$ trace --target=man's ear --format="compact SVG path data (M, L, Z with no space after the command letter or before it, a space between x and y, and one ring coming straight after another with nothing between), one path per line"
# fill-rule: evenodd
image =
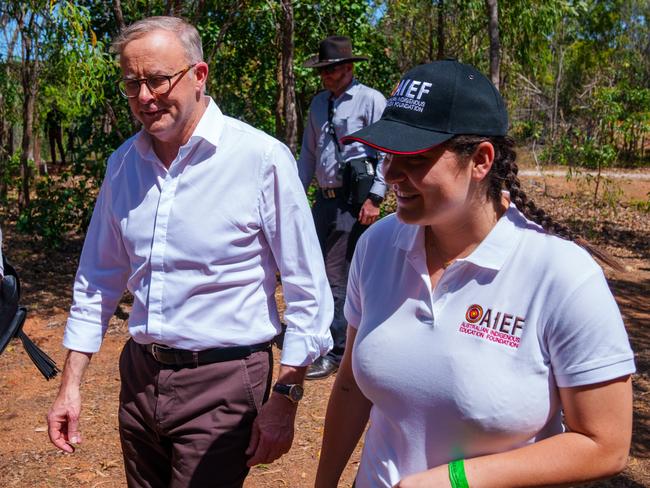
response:
M486 177L490 170L494 161L495 151L491 142L487 141L482 141L477 147L471 158L472 170L472 178L481 181Z
M207 79L209 70L207 63L203 62L199 62L193 67L195 77L197 84L197 88L202 88L207 83Z

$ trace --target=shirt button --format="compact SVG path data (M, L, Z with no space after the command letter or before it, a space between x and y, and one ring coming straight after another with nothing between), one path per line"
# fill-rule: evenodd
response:
M443 292L447 292L448 290L448 285L443 285L441 288Z

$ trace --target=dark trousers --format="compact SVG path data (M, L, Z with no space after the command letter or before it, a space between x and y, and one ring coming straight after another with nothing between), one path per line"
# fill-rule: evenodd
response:
M208 364L192 368L175 368L161 365L143 347L130 339L126 344L120 356L121 390L120 394L119 427L128 487L164 488L201 487L240 488L249 471L245 451L249 443L253 421L264 401L268 398L272 369L271 352L256 352L244 359Z
M345 348L347 324L343 311L346 296L348 273L355 246L358 239L368 226L361 225L357 220L358 214L358 209L353 209L339 198L327 199L318 192L312 211L317 234L325 262L326 272L334 300L334 316L330 329L333 338L334 348L328 353L327 357L336 363L340 363ZM350 225L341 225L345 221Z

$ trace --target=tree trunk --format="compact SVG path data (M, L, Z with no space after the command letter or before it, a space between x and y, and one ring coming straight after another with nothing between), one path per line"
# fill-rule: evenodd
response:
M122 31L125 27L125 23L122 11L121 0L113 0L113 10L115 17L116 22L118 29L118 33Z
M498 7L497 0L485 0L488 14L488 30L490 42L489 56L490 58L490 79L498 90L500 86L500 42L499 35L498 12Z
M29 161L33 158L33 121L35 102L35 97L31 87L25 85L29 83L29 75L23 75L23 88L24 92L23 109L23 133L22 137L20 162L22 183L19 198L19 207L21 210L29 206L30 202L31 172ZM27 72L32 70L25 69Z
M165 10L165 15L170 16L180 16L182 8L182 1L178 0L168 0L167 3Z
M558 63L553 98L553 105L551 125L551 142L555 142L557 137L558 115L558 110L560 90L563 73L563 67L564 49L561 43L558 47Z
M48 174L47 160L42 160L41 155L41 139L37 130L34 136L34 131L32 128L33 138L33 151L34 166L37 170L38 174Z
M214 42L210 51L206 56L204 52L205 61L211 66L215 64L215 59L229 29L237 19L237 15L243 12L248 0L234 0L229 8L228 15L225 21L221 25L217 38Z
M21 210L29 206L30 201L31 173L29 162L33 157L33 134L35 102L38 81L37 77L38 61L34 59L37 48L38 36L35 25L35 15L32 11L29 22L26 26L21 22L21 37L23 52L23 56L21 68L21 79L23 91L23 129L20 162L22 183L18 203Z
M8 128L9 126L4 118L0 122L0 200L4 200L6 194L5 175L7 167L8 160L11 155L6 151L6 145L5 140L8 139Z
M277 82L276 93L275 120L275 137L281 140L284 134L284 109L285 105L284 98L284 84L285 86L283 75L283 57L281 28L279 22L276 25L277 32L276 37L276 44L278 51L276 69L276 84Z
M427 9L427 27L428 25L427 34L427 62L433 61L434 40L433 3L431 3Z
M295 156L297 148L297 117L296 110L295 77L293 69L294 49L294 22L292 0L281 0L281 14L280 31L281 53L280 59L281 63L281 89L282 93L278 101L281 106L283 134L281 138Z
M444 27L445 21L444 4L444 0L439 0L438 5L438 15L437 38L437 59L439 60L444 59L445 55L445 40Z

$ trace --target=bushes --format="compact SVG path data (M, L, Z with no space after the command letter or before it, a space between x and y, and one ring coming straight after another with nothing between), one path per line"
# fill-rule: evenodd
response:
M29 233L40 238L45 246L59 247L70 233L78 232L85 233L92 215L93 205L96 194L96 184L89 178L82 176L74 176L69 173L65 173L59 177L46 176L39 179L36 185L36 195L31 201L29 206L21 211L17 220L17 229L22 232Z

